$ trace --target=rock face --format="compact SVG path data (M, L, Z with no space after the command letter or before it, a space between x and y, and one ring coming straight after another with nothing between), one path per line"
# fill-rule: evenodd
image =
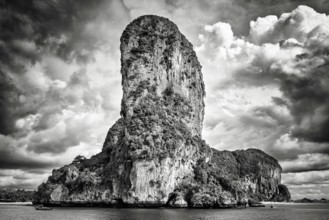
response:
M193 207L230 207L234 206L254 203L259 201L270 200L280 193L279 188L281 180L281 167L275 159L261 151L257 149L240 150L231 152L229 151L218 151L213 148L213 155L209 163L204 163L202 160L198 162L195 168L195 182L187 184L180 189L187 190L193 190L189 193L193 195L189 204Z
M290 193L288 189L285 185L279 184L278 186L279 194L275 194L272 198L271 200L273 201L280 202L289 202L291 201L291 197Z
M121 69L123 89L122 109L121 113L127 124L136 114L136 110L142 103L147 95L162 98L166 102L169 96L175 96L175 105L176 109L169 109L179 115L193 137L195 135L201 137L202 125L204 114L204 100L205 93L201 70L201 66L197 58L192 45L179 31L176 25L167 19L156 16L142 16L135 20L127 26L122 35L120 48L122 53L121 57L122 69ZM161 101L152 100L154 104L162 104L161 107L168 103L160 103Z
M231 152L226 151L220 152L210 148L202 139L201 135L204 112L204 101L205 93L200 64L190 42L180 32L175 24L165 18L156 16L142 16L130 23L123 32L121 39L121 67L123 94L121 109L121 117L108 132L102 151L89 159L79 156L69 165L53 171L47 182L40 185L34 197L34 203L42 203L48 205L101 205L142 207L149 206L192 207L198 208L209 207L229 207L247 204L248 200L268 200L281 193L279 189L281 168L275 159L258 150L253 149Z

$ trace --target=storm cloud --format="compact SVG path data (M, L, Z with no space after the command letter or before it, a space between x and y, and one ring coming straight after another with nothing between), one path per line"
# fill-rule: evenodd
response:
M47 93L62 82L67 82L74 70L89 63L95 59L95 52L106 44L109 35L117 39L120 34L115 32L117 26L116 22L124 17L129 19L126 9L119 1L87 1L83 2L73 1L18 1L1 1L0 34L0 55L1 99L1 110L2 116L0 121L1 133L7 135L17 132L15 123L18 119L37 112L47 99ZM113 33L92 34L97 30L98 33L107 31L106 28L112 28ZM107 26L103 25L107 20L111 21Z

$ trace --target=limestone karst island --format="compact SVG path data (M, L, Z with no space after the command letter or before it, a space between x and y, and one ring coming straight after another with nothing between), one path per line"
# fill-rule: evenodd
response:
M33 203L51 206L96 206L119 207L179 207L202 208L224 208L249 205L257 205L259 201L287 201L291 199L287 187L281 184L281 167L276 159L257 149L231 151L218 151L208 146L201 136L204 113L205 88L200 64L191 44L179 30L175 24L166 18L150 15L137 18L128 25L121 36L121 69L123 94L121 106L121 117L109 130L101 152L88 159L79 156L70 164L53 171L47 182L40 185L33 199Z

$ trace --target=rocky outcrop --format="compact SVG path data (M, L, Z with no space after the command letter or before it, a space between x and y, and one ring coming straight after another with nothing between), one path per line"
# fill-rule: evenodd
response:
M259 201L268 201L275 196L279 196L280 191L281 173L281 168L276 159L259 150L255 149L240 150L231 152L229 151L218 151L213 148L213 155L211 159L207 164L201 158L194 168L195 173L193 181L186 181L175 190L181 194L191 196L185 198L191 207L199 208L218 207L226 208L249 204L255 205Z
M201 138L205 93L200 64L191 44L179 31L176 25L166 18L155 16L142 16L130 23L124 31L121 38L121 67L123 94L121 109L121 117L110 129L105 140L102 152L88 159L79 156L70 164L53 171L47 182L40 185L34 197L34 203L41 203L49 205L97 205L142 207L157 206L207 208L205 207L230 207L247 204L249 200L267 200L279 193L279 189L281 168L275 159L258 150L253 149L233 152L224 151L220 152L210 148Z
M282 185L284 184L279 184L278 187L279 192L278 194L274 194L271 200L271 201L280 202L290 202L291 200L291 196L289 191L287 187L288 186Z
M203 118L204 116L204 95L205 97L204 83L202 78L201 67L191 44L180 32L174 23L165 18L154 16L143 16L138 18L128 25L124 31L121 38L121 68L123 91L122 108L121 112L126 122L137 116L136 111L139 105L143 104L145 98L149 95L155 97L164 98L163 102L170 101L174 101L174 103L161 103L161 100L157 101L153 100L153 104L162 104L158 107L168 106L170 111L181 117L182 121L192 135L201 136ZM168 98L174 98L174 100L168 100ZM165 104L174 104L174 106L168 105Z

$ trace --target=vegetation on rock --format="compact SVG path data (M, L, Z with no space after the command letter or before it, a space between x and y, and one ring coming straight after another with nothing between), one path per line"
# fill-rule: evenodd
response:
M27 202L32 201L32 197L35 192L36 191L29 191L22 189L10 190L12 189L0 189L0 202Z

